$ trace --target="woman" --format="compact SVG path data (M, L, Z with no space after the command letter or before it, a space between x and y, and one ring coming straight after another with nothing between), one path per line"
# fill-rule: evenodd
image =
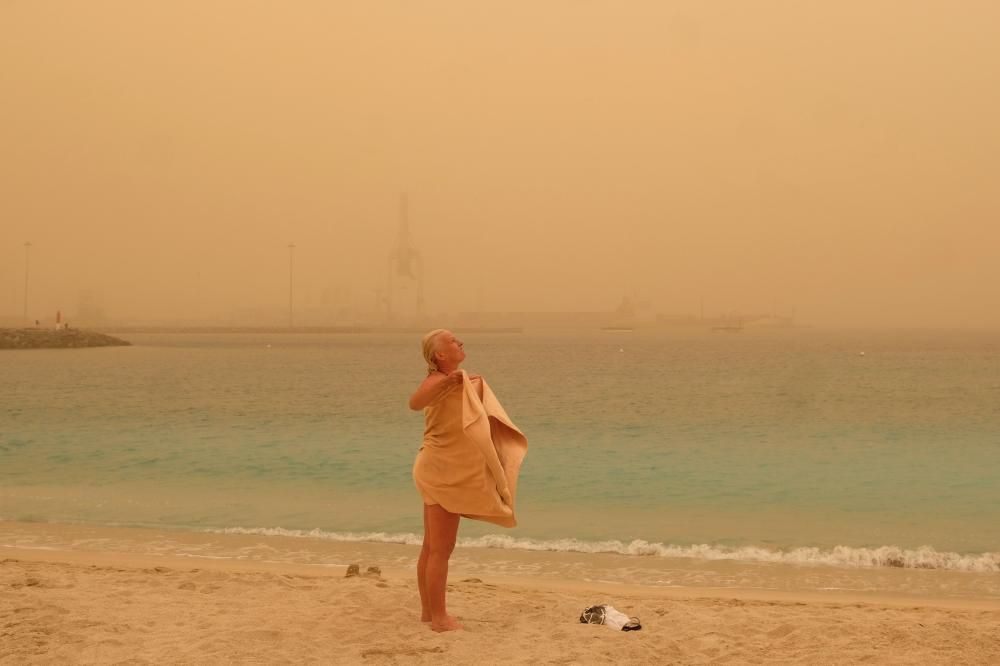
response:
M445 597L449 559L455 544L460 518L464 516L510 527L516 524L513 508L518 471L527 447L527 440L509 418L485 381L480 376L470 376L459 367L465 359L464 345L450 330L436 329L423 336L422 351L429 373L409 399L410 409L425 411L424 439L413 468L414 481L423 498L424 538L417 569L423 621L439 632L461 629L461 625L447 613Z

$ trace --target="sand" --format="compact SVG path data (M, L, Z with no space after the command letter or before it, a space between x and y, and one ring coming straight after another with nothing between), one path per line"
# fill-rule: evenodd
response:
M344 578L346 568L227 560L196 562L179 557L6 548L0 554L0 663L333 663L354 664L491 663L556 664L589 663L663 664L734 663L801 663L1000 664L1000 604L992 601L856 599L818 594L800 597L729 590L645 588L541 579L472 577L452 572L449 595L450 610L467 626L465 631L436 635L419 621L417 591L410 570L385 570L380 576ZM577 622L581 610L595 603L608 603L643 622L642 631L624 632ZM363 571L377 562L360 562Z

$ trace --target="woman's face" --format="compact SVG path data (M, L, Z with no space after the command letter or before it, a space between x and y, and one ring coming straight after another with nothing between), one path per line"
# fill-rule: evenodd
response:
M443 362L450 365L458 366L466 357L464 350L464 343L448 330L440 335L436 354L439 365Z

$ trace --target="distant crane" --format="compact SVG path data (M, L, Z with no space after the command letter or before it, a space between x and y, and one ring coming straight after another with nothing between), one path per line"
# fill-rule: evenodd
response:
M24 289L23 318L24 322L28 322L28 297L29 291L28 287L29 283L29 269L30 249L32 246L32 242L25 242L24 246L25 248L25 268Z
M394 302L397 285L404 285L411 281L416 283L415 306L416 317L421 318L424 313L424 305L423 286L424 268L422 258L419 252L413 248L408 227L408 198L405 193L400 196L399 226L395 245L388 258L387 271L387 290L385 299L388 319L392 319L394 315Z
M288 327L293 329L293 260L295 245L291 243L287 245L289 252L289 281L288 285L289 290L288 299Z

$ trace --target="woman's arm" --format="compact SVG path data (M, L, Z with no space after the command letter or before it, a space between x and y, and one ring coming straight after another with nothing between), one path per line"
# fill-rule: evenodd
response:
M462 382L462 376L460 370L446 375L437 372L430 375L425 379L411 396L409 400L410 410L419 411L423 409L446 391Z

